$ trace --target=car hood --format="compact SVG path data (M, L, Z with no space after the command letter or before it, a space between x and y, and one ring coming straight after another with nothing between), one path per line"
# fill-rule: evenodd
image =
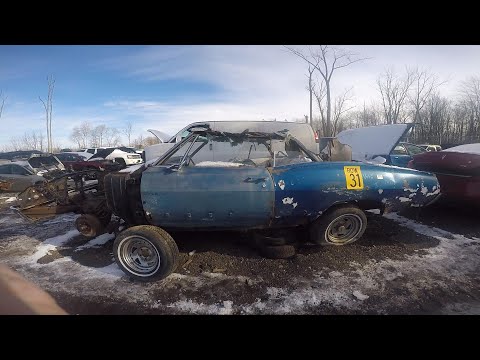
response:
M169 141L170 140L172 136L169 135L160 131L152 129L148 129L148 131L158 138L158 139L161 143L165 143Z
M42 173L46 171L59 170L65 170L64 166L55 156L51 155L47 155L43 156L38 156L32 157L28 159L28 164L34 169L35 173Z
M349 145L352 149L352 160L361 161L373 159L375 156L388 155L411 128L413 124L410 123L406 124L399 124L381 125L344 130L337 135L337 139L343 144Z

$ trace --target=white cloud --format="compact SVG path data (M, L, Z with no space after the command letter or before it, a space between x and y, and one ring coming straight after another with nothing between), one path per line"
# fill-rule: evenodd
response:
M308 113L307 68L305 63L281 46L264 45L246 46L153 46L133 48L130 54L101 59L95 63L95 68L131 80L135 85L122 90L124 97L112 97L110 101L99 101L88 106L71 108L54 102L54 114L53 131L59 142L66 145L70 143L68 138L73 127L86 120L95 123L101 123L122 129L126 121L133 121L135 137L149 128L155 128L172 134L192 121L225 120L297 119ZM443 94L454 95L460 81L471 75L476 75L480 56L480 46L429 46L341 45L369 59L339 70L334 74L333 85L334 94L353 86L352 93L357 104L369 103L378 96L375 81L378 75L388 66L394 66L397 71L402 71L406 65L427 68L439 74L442 80L450 78L450 82L441 89ZM6 106L2 120L13 125L0 134L0 145L6 144L12 136L18 136L31 129L43 129L44 116L38 103L25 101L25 105L14 107ZM187 85L185 95L177 93L169 97L163 93L140 96L136 89L166 80L191 81L210 86L214 91L197 92L193 95Z

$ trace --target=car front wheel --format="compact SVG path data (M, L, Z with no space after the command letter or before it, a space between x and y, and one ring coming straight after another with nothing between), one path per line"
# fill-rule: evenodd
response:
M353 205L343 205L335 208L323 215L312 224L310 228L310 238L312 242L321 245L346 245L354 242L361 238L365 231L367 224L367 218L364 211Z
M178 247L172 237L164 230L155 226L145 225L141 225L128 228L119 234L114 242L113 251L116 262L123 272L132 278L141 281L154 281L164 279L174 271L177 265L177 259L179 255Z

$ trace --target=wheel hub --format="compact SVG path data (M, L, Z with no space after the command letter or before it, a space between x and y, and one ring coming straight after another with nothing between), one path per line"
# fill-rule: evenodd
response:
M143 274L153 273L160 265L160 257L157 250L151 242L142 237L133 236L124 240L118 251L119 253L119 257L126 266L136 273Z
M355 237L361 230L363 224L361 218L354 214L344 214L333 220L328 227L326 233L326 237L327 241L333 244L342 245L351 242Z

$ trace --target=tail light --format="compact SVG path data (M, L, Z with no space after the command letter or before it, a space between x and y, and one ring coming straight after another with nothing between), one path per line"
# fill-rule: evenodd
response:
M412 168L413 170L414 166L414 161L413 159L409 161L407 165L408 168Z

